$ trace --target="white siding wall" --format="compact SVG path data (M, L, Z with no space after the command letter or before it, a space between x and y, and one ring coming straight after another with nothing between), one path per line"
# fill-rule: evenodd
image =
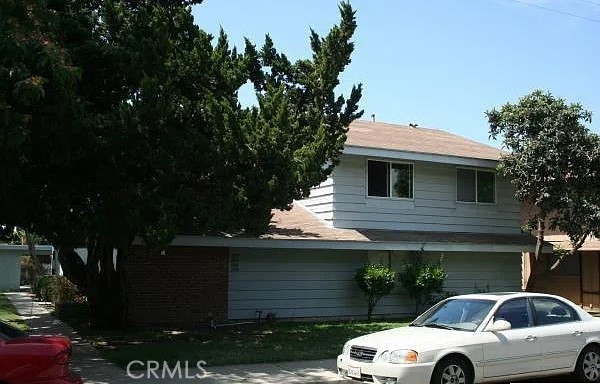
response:
M0 291L18 291L20 284L20 260L22 252L20 251L16 251L0 250Z
M514 199L512 186L500 176L496 176L496 204L465 203L456 201L456 165L421 162L414 162L414 200L366 197L366 157L344 155L333 173L333 226L341 228L362 228L425 231L473 232L484 233L520 233L520 204ZM305 206L312 210L312 205Z
M264 316L270 311L275 313L278 318L327 317L363 317L366 313L366 300L353 280L354 272L368 260L387 263L388 256L387 252L324 250L259 249L231 249L231 256L237 261L231 264L229 291L229 319L255 319L257 310L262 310ZM520 254L486 253L451 253L444 254L443 264L448 274L445 290L457 293L472 293L479 290L501 291L521 289ZM375 314L382 316L405 316L414 313L414 304L400 287L393 294L383 299L376 307ZM391 252L392 268L400 270L409 257L408 252ZM439 261L440 253L425 253L425 260Z
M298 202L302 205L307 208L319 218L327 223L331 224L333 217L333 199L334 189L332 176L330 176L327 180L312 189L309 197Z

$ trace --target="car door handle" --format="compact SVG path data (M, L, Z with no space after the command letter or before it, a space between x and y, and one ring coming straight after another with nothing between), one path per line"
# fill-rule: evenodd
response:
M524 339L530 342L532 342L536 340L537 338L536 336L530 335L528 336Z
M580 331L575 331L571 333L575 336L581 336L582 334L582 332Z

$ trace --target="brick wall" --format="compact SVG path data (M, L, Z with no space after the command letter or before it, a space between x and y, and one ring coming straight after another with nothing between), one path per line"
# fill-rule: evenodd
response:
M163 256L158 252L150 253L142 247L133 247L128 258L128 313L131 323L139 325L159 325L196 326L206 324L211 314L217 321L227 319L228 309L228 266L229 260L227 248L202 247L169 247Z

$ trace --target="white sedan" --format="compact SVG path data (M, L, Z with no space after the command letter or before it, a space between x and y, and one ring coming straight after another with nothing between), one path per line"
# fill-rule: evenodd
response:
M600 382L600 321L566 299L551 295L531 293L488 293L457 296L441 301L417 318L408 326L362 336L348 341L337 359L338 374L348 379L379 384L466 384L515 380L569 373L574 373L581 382Z

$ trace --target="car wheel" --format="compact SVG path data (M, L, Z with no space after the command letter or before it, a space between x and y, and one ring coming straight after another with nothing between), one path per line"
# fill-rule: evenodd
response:
M471 376L470 370L464 360L456 357L449 357L439 361L433 372L430 384L472 384L473 379Z
M590 383L596 383L600 382L600 347L594 345L590 345L583 350L578 358L575 370L575 374L580 381Z

